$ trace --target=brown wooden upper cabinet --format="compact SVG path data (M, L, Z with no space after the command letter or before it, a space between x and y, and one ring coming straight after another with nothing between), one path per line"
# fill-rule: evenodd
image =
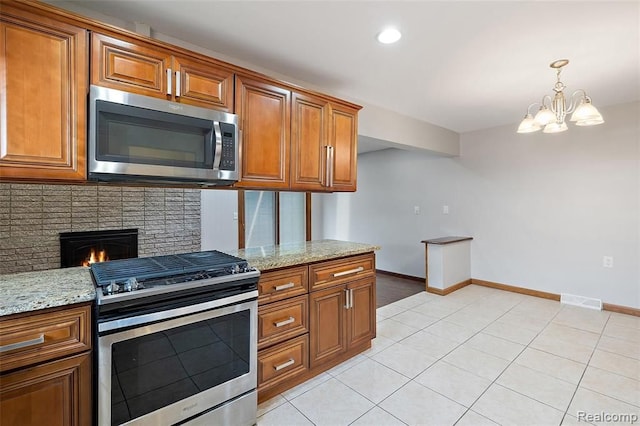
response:
M292 98L292 122L291 165L292 169L291 188L296 190L315 191L356 191L356 159L357 115L358 109L337 104L319 96L294 92Z
M240 187L274 189L289 189L290 118L291 92L269 80L264 80L241 75L236 75L236 112L239 116L240 121L241 143L241 180L235 186Z
M317 95L292 91L270 80L239 75L236 78L236 112L240 117L242 136L242 180L235 186L247 188L265 188L306 191L356 191L357 119L358 107L346 106Z
M116 38L93 32L92 39L92 62L91 83L102 86L153 97L161 98L192 105L229 112L233 112L233 71L214 61L209 62L180 55L175 52L162 49L156 46L122 36Z
M357 171L356 167L357 161L357 109L336 104L330 104L329 144L332 148L331 162L332 161L331 180L330 190L335 191L356 191L357 181Z
M0 20L0 104L1 129L0 134L0 179L63 180L86 180L86 102L88 86L88 62L87 33L84 29L18 9L9 4L3 4Z

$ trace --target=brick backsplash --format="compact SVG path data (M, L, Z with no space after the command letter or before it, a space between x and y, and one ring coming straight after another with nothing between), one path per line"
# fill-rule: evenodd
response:
M200 208L200 189L123 187L108 185L97 185L91 186L16 184L1 183L0 188L0 274L59 268L60 264L59 232L138 228L139 251L140 257L196 251L200 250L201 242Z

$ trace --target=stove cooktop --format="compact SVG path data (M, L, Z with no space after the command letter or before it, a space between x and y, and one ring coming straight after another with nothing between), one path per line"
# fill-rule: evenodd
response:
M246 260L214 250L208 251L140 258L123 259L91 264L91 272L98 290L98 301L117 296L121 299L128 293L127 299L135 295L141 297L145 294L150 294L170 292L174 287L176 291L187 286L194 286L223 281L228 282L249 275L260 275L256 269L249 266Z
M150 257L123 259L91 264L91 270L98 286L104 286L109 284L113 281L122 281L132 278L141 281L146 279L179 275L191 274L195 276L201 273L216 273L212 276L230 275L243 271L248 268L248 263L243 259L214 250L208 251Z

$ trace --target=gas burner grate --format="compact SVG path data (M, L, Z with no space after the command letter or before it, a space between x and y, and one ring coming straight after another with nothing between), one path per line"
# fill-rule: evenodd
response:
M214 250L209 251L141 258L124 259L91 264L91 270L97 285L102 286L108 285L113 281L121 281L133 277L139 280L162 277L186 273L208 270L220 270L241 263L245 263L243 259Z

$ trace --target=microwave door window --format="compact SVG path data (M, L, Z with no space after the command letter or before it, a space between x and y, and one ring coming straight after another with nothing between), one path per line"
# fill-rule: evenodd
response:
M96 158L100 161L105 161L193 168L209 169L213 168L213 121L195 118L102 101L98 101L97 109L98 127Z

